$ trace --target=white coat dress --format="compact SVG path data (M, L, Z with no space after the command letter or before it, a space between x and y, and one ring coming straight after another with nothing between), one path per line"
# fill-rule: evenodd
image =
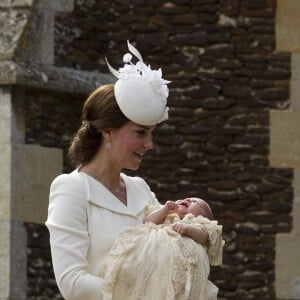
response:
M66 300L102 300L102 282L99 276L103 267L103 259L110 249L121 230L127 227L142 224L144 215L144 209L147 204L158 204L157 199L143 179L138 177L131 177L121 173L122 178L126 186L127 198L127 206L120 201L98 181L77 169L69 174L62 174L55 178L51 185L50 190L48 214L46 225L49 230L52 260L56 281L61 293Z

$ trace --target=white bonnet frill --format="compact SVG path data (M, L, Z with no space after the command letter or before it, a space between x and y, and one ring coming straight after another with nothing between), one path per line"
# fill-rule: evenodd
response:
M124 66L117 71L106 61L110 72L118 79L115 84L114 89L115 97L119 107L123 114L130 120L140 125L149 126L162 122L168 118L167 98L169 94L169 90L167 84L171 82L162 78L162 73L161 69L156 70L152 70L150 66L145 64L141 55L138 50L127 41L128 48L131 53L126 53L123 58ZM136 64L132 63L132 57L131 52L138 60Z

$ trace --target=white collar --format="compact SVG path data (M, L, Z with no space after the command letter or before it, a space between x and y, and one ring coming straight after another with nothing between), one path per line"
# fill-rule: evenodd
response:
M148 199L144 194L145 190L141 186L133 177L130 177L123 173L121 173L121 177L123 180L126 187L127 199L127 206L121 202L118 198L107 189L103 184L87 174L83 172L79 172L77 168L77 172L83 179L86 187L87 193L87 200L91 203L98 206L114 212L131 216L136 217L145 207L148 203Z

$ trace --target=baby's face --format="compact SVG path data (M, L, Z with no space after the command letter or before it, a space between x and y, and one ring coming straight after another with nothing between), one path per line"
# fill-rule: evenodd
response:
M205 210L203 209L203 205L204 201L202 199L198 198L184 198L186 199L181 199L176 201L177 207L175 210L175 212L180 216L178 217L183 218L186 214L190 213L194 215L196 217L200 215L204 216L205 218Z

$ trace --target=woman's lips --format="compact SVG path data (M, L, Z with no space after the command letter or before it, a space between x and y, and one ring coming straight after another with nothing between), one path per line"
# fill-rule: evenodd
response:
M143 154L142 153L134 152L135 156L140 160L142 160L143 156Z

